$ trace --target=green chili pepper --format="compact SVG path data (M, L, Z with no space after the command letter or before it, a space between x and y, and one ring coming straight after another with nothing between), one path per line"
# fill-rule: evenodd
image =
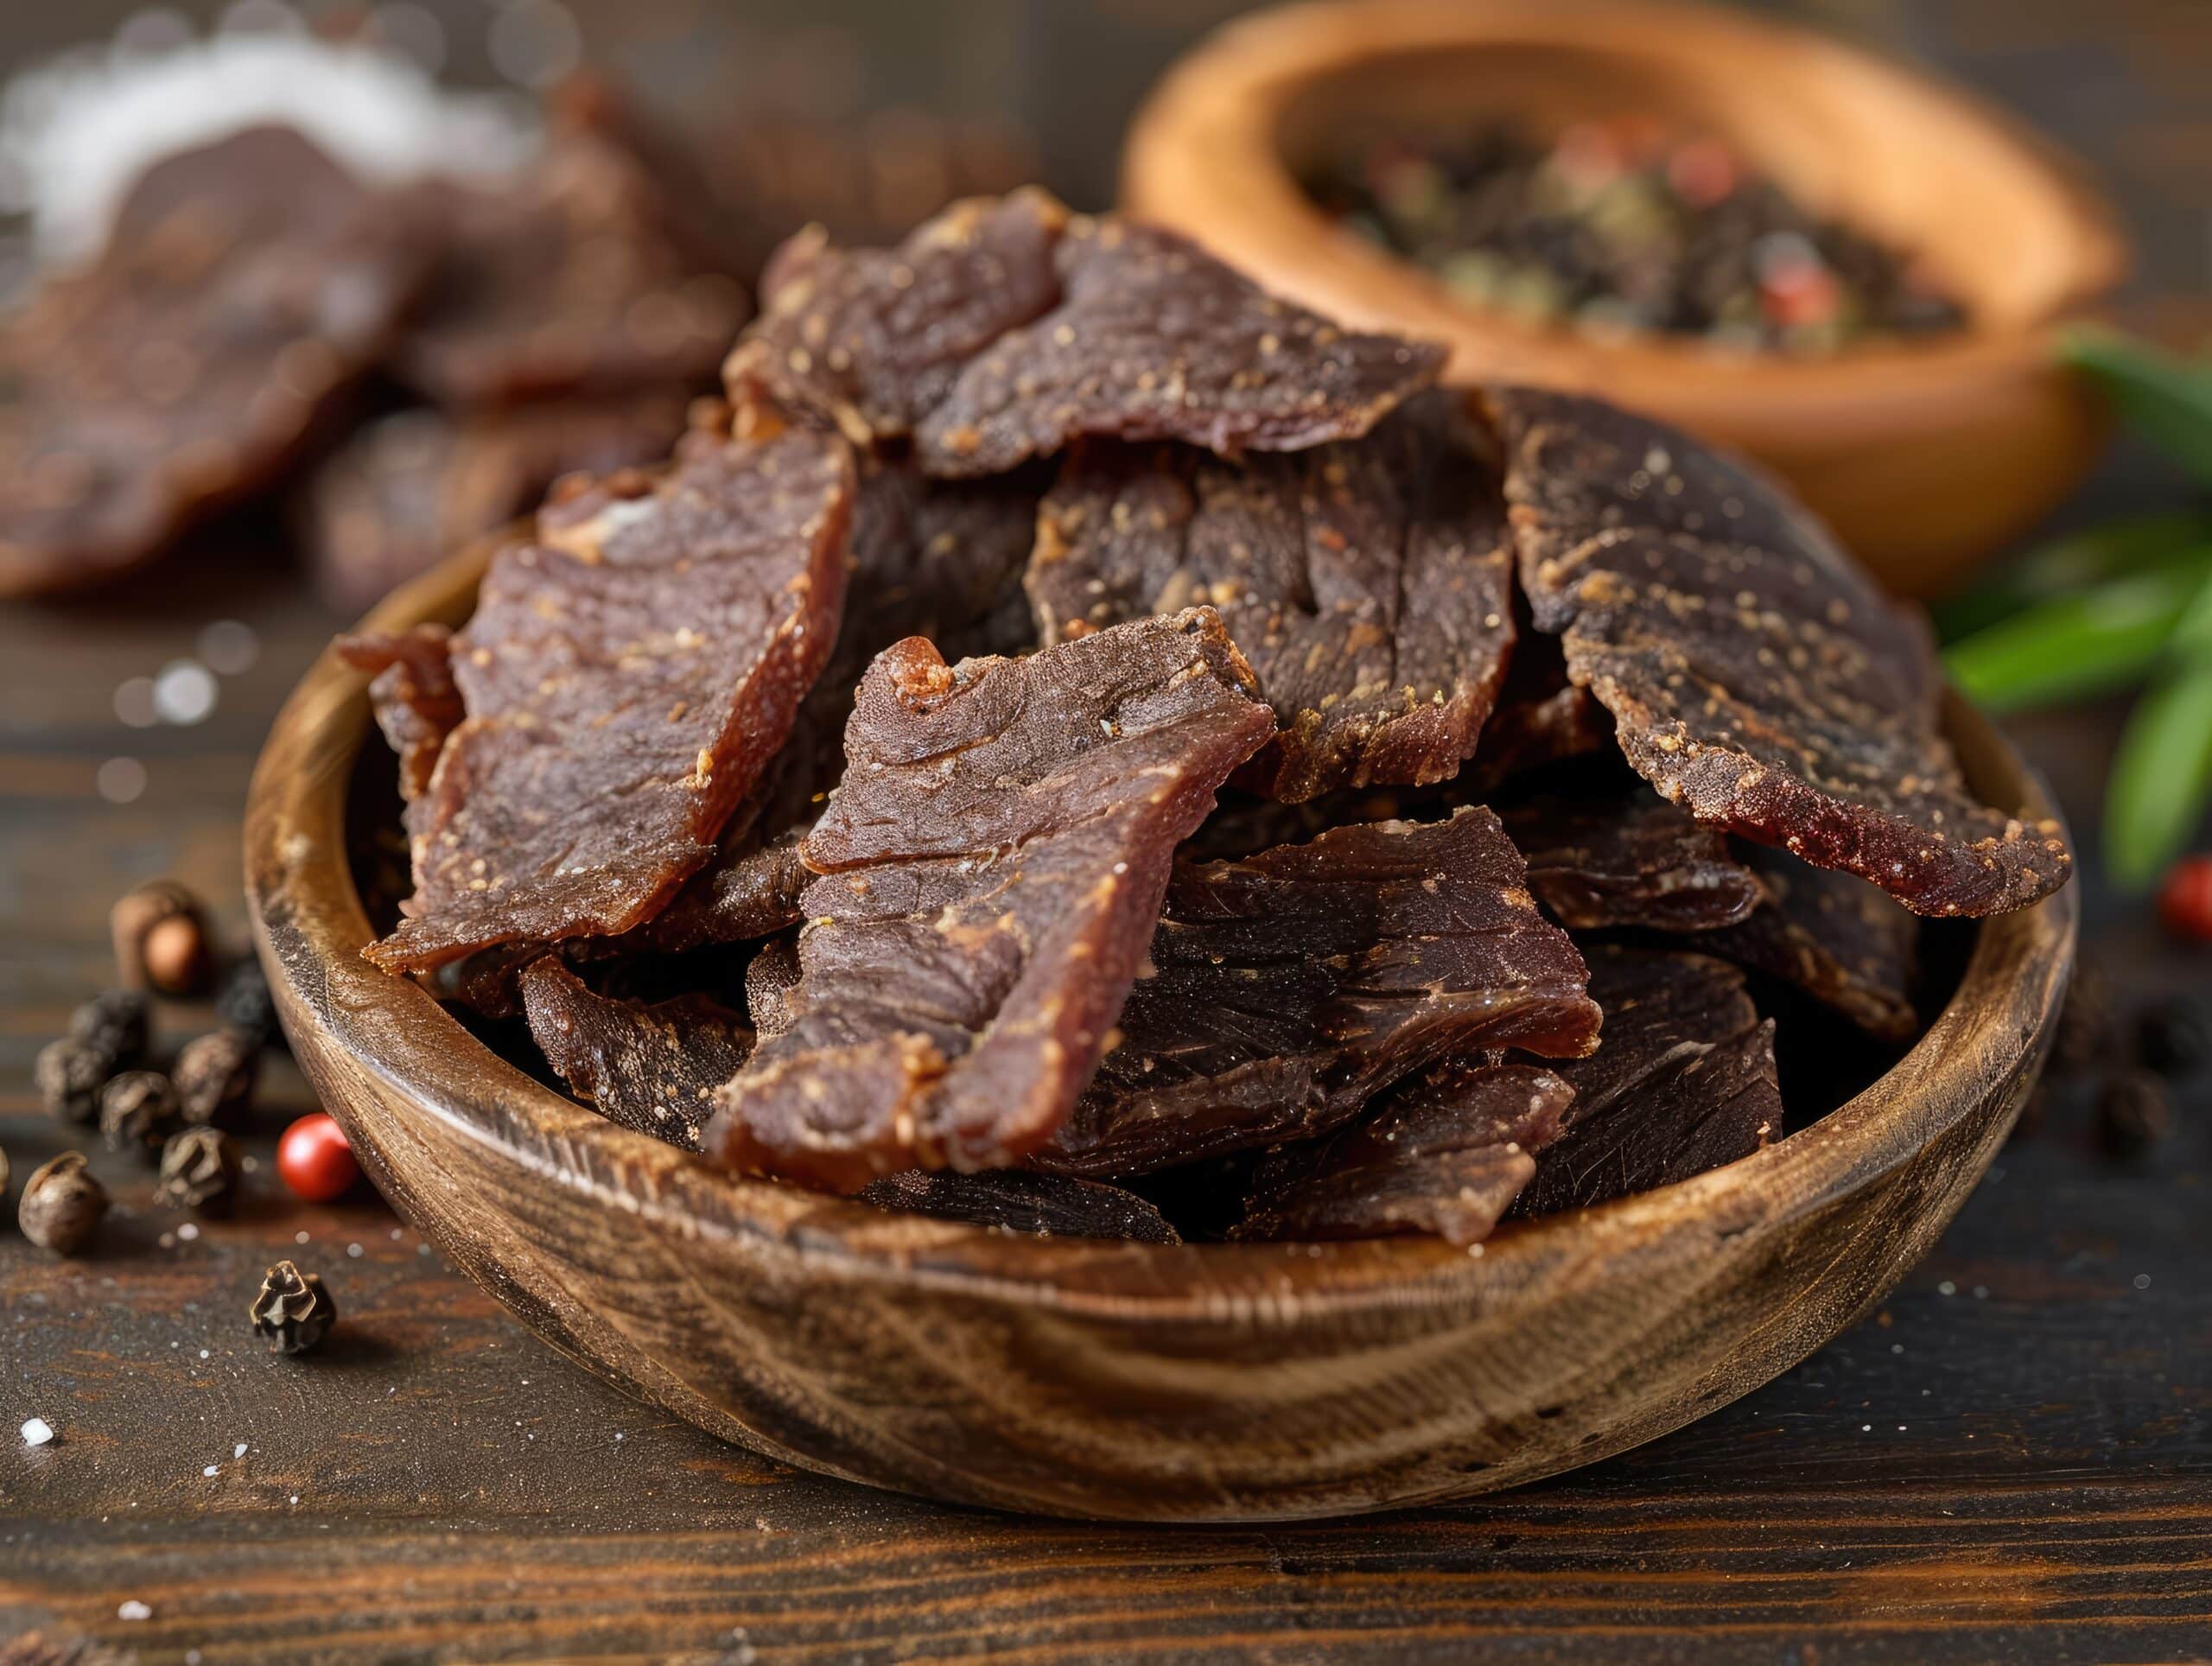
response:
M1955 642L2037 604L2094 585L2152 569L2212 560L2212 513L2190 511L2144 515L2101 525L2037 546L1970 592L1936 605L1931 611L1942 640Z
M1994 711L2010 710L2103 692L2137 683L2161 662L2170 639L2212 571L2212 556L2201 551L2190 563L2152 569L2042 602L1954 644L1943 655L1949 677L1967 697Z
M2091 374L2104 389L2133 430L2177 460L2201 482L2212 486L2212 366L2188 361L2108 332L2083 330L2069 336L2063 349L2069 362Z

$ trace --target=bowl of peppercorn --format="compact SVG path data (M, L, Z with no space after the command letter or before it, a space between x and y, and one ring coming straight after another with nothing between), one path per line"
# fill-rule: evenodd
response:
M2113 217L2067 161L1973 98L1815 33L1722 10L1594 0L1322 0L1236 20L1171 69L1131 129L1123 157L1123 201L1130 213L1192 232L1268 288L1357 327L1389 329L1447 346L1452 379L1532 382L1593 392L1746 452L1783 476L1894 592L1939 595L2062 500L2095 461L2106 431L2096 402L2056 360L2056 334L2109 294L2128 261Z

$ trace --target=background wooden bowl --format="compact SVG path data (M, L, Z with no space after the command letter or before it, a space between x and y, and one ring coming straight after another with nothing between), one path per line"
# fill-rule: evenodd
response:
M371 723L361 677L326 653L279 716L252 780L245 827L247 887L258 947L298 1060L399 1212L547 1340L615 1383L706 1428L772 1456L846 1478L960 1501L1073 1516L1166 1520L1285 1520L1439 1501L1526 1481L1592 1461L1667 1432L1761 1384L1819 1347L1891 1288L1946 1225L2009 1129L2046 1048L2072 960L2073 892L1980 926L1960 985L1930 1031L1891 1072L1824 1119L1748 1160L1657 1192L1508 1229L1472 1254L1421 1238L1336 1244L1158 1247L1018 1238L721 1176L678 1150L607 1123L496 1057L422 990L360 958L371 934L346 857L346 798ZM2034 817L2055 814L2040 784L1985 722L1959 706L1950 730L1978 791ZM465 617L486 546L401 591L371 617L376 627Z
M1348 322L1446 342L1454 380L1531 381L1586 390L1744 448L1777 468L1892 589L1927 596L1955 588L1972 563L2029 528L2077 485L2103 443L2101 411L2052 355L2055 328L2116 284L2127 259L2112 217L2041 144L1968 97L1813 33L1720 9L1605 0L1350 0L1269 11L1228 25L1168 73L1132 127L1123 156L1123 204L1133 213L1185 229L1265 285ZM1574 120L1635 112L1726 141L1803 200L1926 258L1972 312L1972 327L1953 337L1808 359L1715 351L1649 335L1613 345L1465 304L1421 270L1331 222L1301 190L1296 174L1356 130L1465 133L1490 118L1547 133Z

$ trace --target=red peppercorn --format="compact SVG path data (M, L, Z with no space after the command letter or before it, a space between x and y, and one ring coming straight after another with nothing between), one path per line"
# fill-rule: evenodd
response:
M301 1199L312 1202L328 1202L344 1194L359 1177L359 1169L343 1130L327 1113L316 1112L296 1120L280 1138L276 1156L278 1173L288 1187Z
M2167 930L2177 937L2189 941L2212 942L2212 856L2200 855L2182 858L2169 871L2162 885L2158 900L2159 914Z
M1741 172L1732 151L1715 139L1702 138L1689 141L1675 149L1667 161L1667 176L1671 188L1681 200L1696 208L1710 207L1732 194L1740 182Z

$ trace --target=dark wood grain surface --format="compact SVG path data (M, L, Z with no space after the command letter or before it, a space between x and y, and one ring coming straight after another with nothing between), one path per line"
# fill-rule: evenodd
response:
M747 1457L628 1401L532 1341L370 1197L313 1209L287 1203L270 1169L272 1135L308 1102L297 1077L280 1069L266 1094L242 1214L183 1237L141 1167L100 1157L120 1205L91 1255L60 1262L0 1229L0 1635L92 1639L149 1661L630 1659L1028 1662L1559 1659L1843 1662L2212 1658L2212 1104L2199 1084L2165 1146L2132 1166L2100 1157L2078 1099L2054 1103L2042 1134L2012 1145L1937 1250L1883 1310L1795 1372L1673 1437L1564 1479L1467 1506L1337 1525L1170 1531L1049 1523L955 1510L810 1478ZM268 529L240 523L120 595L0 614L0 1139L20 1179L59 1145L28 1084L35 1050L108 975L105 906L130 881L167 872L202 889L238 938L237 815L253 755L276 705L334 622L308 602ZM2118 169L2155 275L2145 301L2200 319L2209 124L2202 9L2133 0L2101 7L1955 3L1825 5L1821 14L1952 64ZM1072 193L1100 178L1102 143L1145 68L1192 27L1183 9L1126 0L1114 5L957 7L982 35L911 72L1033 116ZM129 728L115 715L117 686L191 652L208 621L251 623L263 652L198 726ZM304 1362L269 1357L244 1319L262 1268L283 1254L323 1273L344 1313L334 1343ZM2088 954L2128 990L2210 985L2206 956L2179 951L2088 874ZM2086 829L2117 715L2102 709L2012 726ZM2173 502L2172 477L2125 453L2069 517ZM143 793L124 804L101 797L101 765L122 757L143 767ZM14 1430L35 1415L60 1437L34 1450ZM684 9L639 3L645 22Z

